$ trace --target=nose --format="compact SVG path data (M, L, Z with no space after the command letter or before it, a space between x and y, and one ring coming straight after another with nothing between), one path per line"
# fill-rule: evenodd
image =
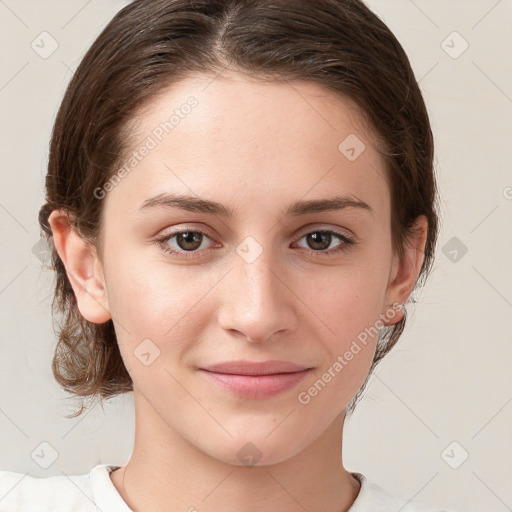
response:
M223 329L251 342L262 342L295 329L297 322L297 299L293 292L293 285L290 281L290 274L284 270L283 265L277 262L270 254L271 250L264 250L256 260L249 263L235 253L233 259L234 268L228 273L221 289L221 301L219 309L219 324Z

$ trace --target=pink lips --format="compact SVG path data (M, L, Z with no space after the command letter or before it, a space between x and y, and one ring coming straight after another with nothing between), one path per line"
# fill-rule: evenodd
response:
M271 397L294 386L306 376L310 369L290 362L273 360L262 362L234 361L221 363L199 369L203 375L215 384L244 398L258 399Z

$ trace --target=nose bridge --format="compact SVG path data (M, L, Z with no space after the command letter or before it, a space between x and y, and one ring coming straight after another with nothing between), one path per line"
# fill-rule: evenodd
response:
M230 284L226 289L228 296L222 298L229 306L223 310L221 317L221 324L224 329L237 330L252 341L262 341L268 338L278 331L291 329L294 325L295 318L293 302L293 296L283 283L279 265L270 248L257 248L253 241L249 240L245 246L243 241L238 248L233 260L234 267L229 276Z
M260 308L271 301L278 301L280 293L278 289L281 285L276 276L276 271L271 267L276 265L270 257L261 255L254 261L250 263L242 260L237 263L237 272L238 286L242 292L245 290L244 294L253 304L256 308Z

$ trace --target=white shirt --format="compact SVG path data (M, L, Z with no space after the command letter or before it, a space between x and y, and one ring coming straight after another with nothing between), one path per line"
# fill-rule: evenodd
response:
M33 477L20 473L8 471L0 471L0 512L132 512L119 493L110 478L110 472L120 466L101 464L94 467L89 474L74 476L65 476ZM361 473L351 473L360 481L361 487L358 495L348 512L451 512L420 502L409 502L406 498L390 495L378 485L370 481Z

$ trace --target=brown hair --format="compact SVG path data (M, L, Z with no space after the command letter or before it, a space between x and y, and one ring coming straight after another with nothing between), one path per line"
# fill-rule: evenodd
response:
M354 101L380 141L378 150L385 162L392 199L391 225L393 250L402 256L406 238L419 214L428 219L428 231L423 264L416 284L423 284L431 268L438 231L437 192L433 166L433 138L426 108L408 59L401 45L385 24L360 0L180 0L135 0L120 11L101 33L83 58L68 87L57 115L52 135L46 184L46 203L40 210L39 221L52 249L52 268L57 272L53 310L64 315L51 368L57 381L67 391L83 399L76 416L83 413L86 398L107 398L132 390L132 381L121 358L112 320L99 324L88 323L81 315L63 264L54 247L47 216L56 208L69 212L70 221L83 238L98 248L102 209L101 200L94 192L114 175L128 147L127 127L140 107L169 85L196 72L218 73L227 68L274 80L309 80ZM378 363L396 344L405 326L405 316L399 323L384 328L368 377ZM345 410L351 414L369 378Z

